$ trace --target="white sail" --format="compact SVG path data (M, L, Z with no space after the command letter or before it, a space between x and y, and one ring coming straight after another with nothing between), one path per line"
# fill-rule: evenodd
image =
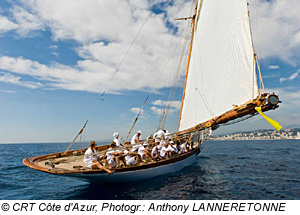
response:
M233 105L239 105L244 103L258 95L258 90L253 53L253 48L249 22L247 3L245 0L199 0L198 7L198 13L196 19L192 51L183 104L179 130L183 130L222 114L228 110L232 109Z

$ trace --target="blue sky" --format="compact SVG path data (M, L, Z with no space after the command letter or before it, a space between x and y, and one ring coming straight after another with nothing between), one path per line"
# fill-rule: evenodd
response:
M144 137L157 129L161 109L166 103L181 49L179 45L183 43L182 39L187 27L187 22L174 22L173 18L189 16L192 10L191 1L177 0L170 2L163 0L114 1L94 0L81 1L55 0L2 0L0 6L0 143L21 142L58 142L71 141L84 123L145 20L147 21L107 92L105 99L94 112L86 129L86 139L110 139L113 132L118 131L122 136L126 136L135 116L152 87L155 86L141 117L134 131L141 129ZM270 112L269 115L280 122L285 127L292 125L299 125L300 86L299 67L300 52L299 1L289 0L284 4L279 1L268 1L260 0L255 8L254 1L250 1L251 18L255 16L255 12L257 7L256 19L251 19L255 48L260 50L262 71L266 88L270 91L279 93L283 103L278 111ZM176 130L180 104L180 95L184 70L182 70L166 128L172 131ZM266 128L271 128L262 118L257 117L246 122L220 129L219 133Z

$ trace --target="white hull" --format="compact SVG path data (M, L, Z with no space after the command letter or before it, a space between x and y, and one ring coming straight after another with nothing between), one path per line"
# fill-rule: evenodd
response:
M99 183L119 183L136 181L143 180L155 177L161 175L178 171L184 168L185 167L190 165L195 162L196 158L198 154L196 153L191 156L183 160L173 163L165 165L147 169L138 170L123 172L115 173L111 175L105 174L85 174L81 173L71 174L65 174L64 176L76 177L90 180Z

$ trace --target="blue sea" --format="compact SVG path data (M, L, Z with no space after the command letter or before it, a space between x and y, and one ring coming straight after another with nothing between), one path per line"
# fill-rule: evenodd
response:
M204 143L204 147L194 164L178 172L138 182L110 185L102 185L95 183L91 183L74 178L63 177L40 172L29 168L22 164L22 158L62 151L67 148L68 143L30 144L0 144L0 199L24 199L28 200L51 199L69 199L73 200L90 199L197 199L248 199L270 199L274 200L285 199L300 199L300 140L282 140L270 141L264 140L262 141L208 141ZM76 144L76 148L82 148L87 147L87 143Z

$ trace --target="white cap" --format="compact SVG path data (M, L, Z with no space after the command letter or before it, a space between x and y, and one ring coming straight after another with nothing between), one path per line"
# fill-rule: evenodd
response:
M163 137L165 134L163 130L160 130L156 132L155 135L157 137Z
M153 139L153 136L151 135L147 137L147 140Z
M148 142L147 141L143 143L143 146L147 146L148 144Z
M174 141L170 141L170 144L174 144Z
M119 137L119 133L118 132L114 132L116 133L113 133L113 138L117 138L118 135Z
M136 132L142 134L141 130L139 130Z

